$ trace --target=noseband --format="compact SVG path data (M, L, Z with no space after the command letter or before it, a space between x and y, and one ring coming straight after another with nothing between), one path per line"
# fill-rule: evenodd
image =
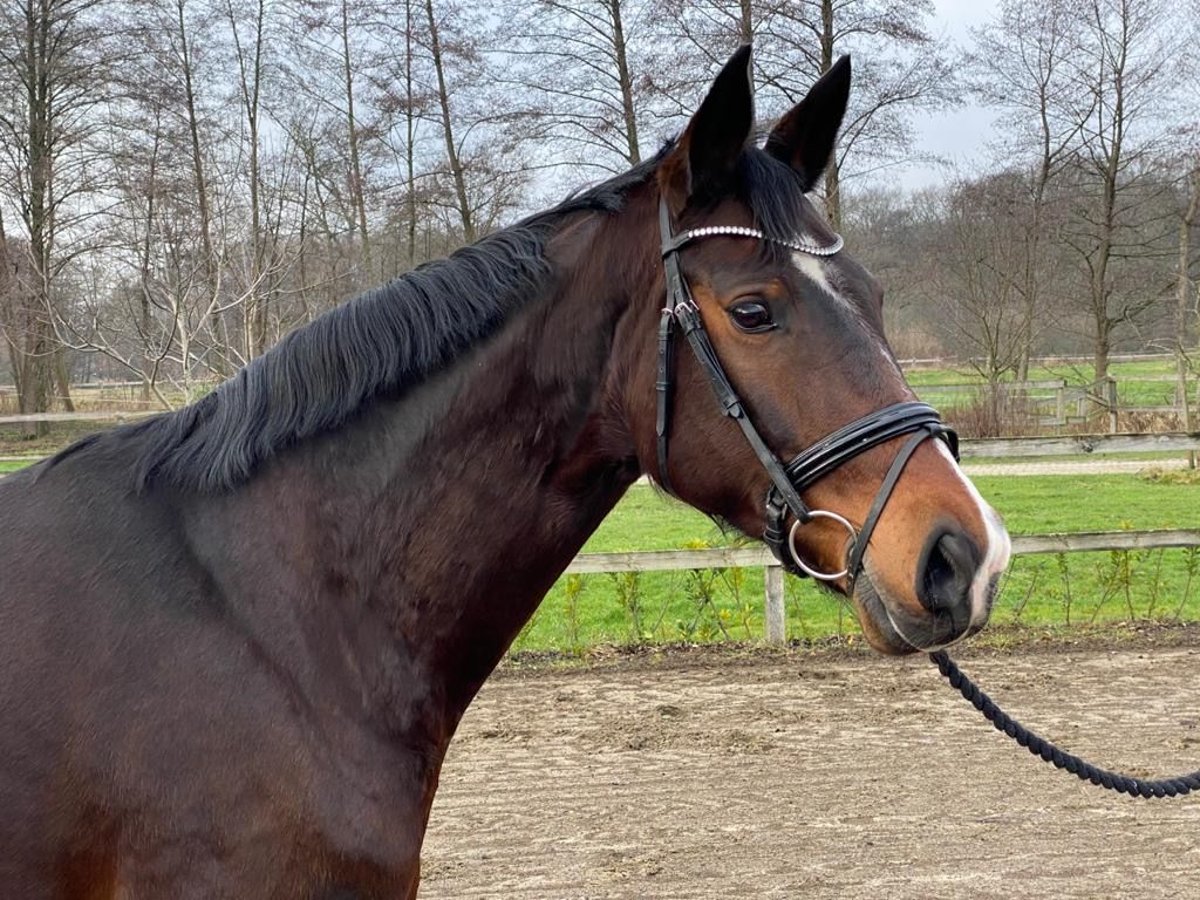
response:
M667 284L667 300L660 319L656 423L659 481L664 490L673 493L668 473L668 450L673 382L672 339L677 323L711 385L724 414L736 421L771 480L765 502L764 541L788 571L826 581L847 578L850 588L859 573L871 535L906 464L919 445L929 437L941 438L958 460L958 438L930 405L913 401L891 404L845 425L808 448L784 466L754 426L717 356L680 267L679 251L688 244L707 237L721 236L744 237L774 242L798 252L831 257L843 247L840 235L832 245L822 246L802 241L781 241L770 238L760 230L739 226L710 226L673 235L666 200L660 199L659 212L662 252ZM906 434L911 435L899 450L883 480L861 528L856 530L849 520L835 512L807 507L800 495L808 487L854 457L881 444ZM804 561L794 544L798 529L818 518L833 520L848 532L848 556L843 570L823 573ZM788 512L795 518L791 528L784 531Z

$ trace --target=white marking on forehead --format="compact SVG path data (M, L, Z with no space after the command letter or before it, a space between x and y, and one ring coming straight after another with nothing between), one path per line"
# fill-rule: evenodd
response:
M900 375L897 364L887 348L883 339L877 335L875 330L869 326L857 305L835 289L829 279L827 271L828 263L826 259L801 252L794 252L792 256L793 263L799 273L822 289L825 293L848 309L857 321L868 333L877 351L889 369Z
M849 306L854 306L834 288L827 277L825 261L818 257L801 252L794 252L792 256L793 264L800 273L823 289L830 296Z

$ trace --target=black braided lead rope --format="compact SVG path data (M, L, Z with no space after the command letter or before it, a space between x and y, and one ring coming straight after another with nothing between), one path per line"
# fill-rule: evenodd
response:
M996 705L949 657L945 651L937 651L929 654L931 660L950 684L960 692L994 727L1043 760L1097 786L1144 799L1183 796L1200 787L1200 771L1174 778L1155 780L1141 780L1099 768L1057 747L1052 743L1025 728Z

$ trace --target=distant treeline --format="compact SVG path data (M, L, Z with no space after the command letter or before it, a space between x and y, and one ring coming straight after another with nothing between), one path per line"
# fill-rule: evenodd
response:
M932 3L885 0L499 0L488 5L442 0L41 0L0 6L0 379L15 383L21 413L71 407L70 381L99 376L142 381L145 396L165 403L228 374L293 328L346 298L641 160L678 130L719 64L741 43L752 42L760 118L766 126L843 53L853 54L855 86L839 149L820 190L829 218L887 288L886 312L898 355L971 358L985 377L1023 377L1033 353L1088 353L1102 376L1115 349L1175 351L1183 368L1195 341L1197 246L1200 4L1144 0L1010 0L961 47L937 37ZM999 115L992 152L966 172L923 160L945 176L939 186L914 193L888 187L888 171L911 156L913 121L964 102L989 106Z

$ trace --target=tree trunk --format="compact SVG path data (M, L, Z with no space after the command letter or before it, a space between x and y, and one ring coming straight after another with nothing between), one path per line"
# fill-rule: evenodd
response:
M610 0L610 10L612 19L614 48L622 99L622 107L625 129L625 134L628 150L627 159L630 165L636 165L641 161L640 150L632 88L632 81L628 65L626 42L621 14L621 0Z
M257 10L253 80L253 90L247 111L248 115L250 146L250 186L251 220L254 266L251 274L253 286L251 355L257 356L265 352L267 341L267 320L268 316L266 295L262 288L264 261L264 253L261 218L259 148L259 102L261 79L262 30L265 11L265 0L259 0Z
M155 219L157 214L156 203L158 165L161 133L160 123L156 120L153 144L149 161L148 175L146 215L142 245L140 249L140 320L139 324L141 345L142 400L149 403L152 387L150 373L153 365L151 357L150 336L152 332L151 262Z
M343 73L347 115L347 133L349 146L351 170L351 197L355 210L362 248L362 256L366 284L373 280L371 256L371 248L366 215L364 181L360 159L359 134L355 113L353 73L350 48L348 0L341 0L341 28Z
M1101 411L1111 416L1115 413L1115 409L1111 408L1109 402L1109 394L1107 384L1109 376L1109 361L1111 350L1111 322L1106 316L1096 320L1096 333L1094 337L1093 357L1094 373L1093 388L1092 392L1095 402Z
M1049 160L1044 155L1035 186L1033 204L1033 220L1026 240L1021 295L1022 307L1019 325L1016 381L1023 383L1029 380L1030 361L1033 351L1034 322L1038 308L1041 241L1045 193L1049 180Z
M405 0L405 30L406 54L405 58L406 124L406 176L407 248L408 268L413 269L416 264L416 253L417 207L415 191L415 150L414 146L416 121L414 106L413 74L412 69L412 43L413 33L412 0Z
M239 86L248 128L249 154L249 192L252 263L248 278L248 296L243 307L243 337L246 359L254 357L265 351L267 342L268 300L263 288L264 274L264 245L261 219L259 145L259 121L262 72L263 33L266 0L257 0L255 18L255 31L252 63L248 63L239 34L237 17L231 0L227 0L226 8L238 66Z
M431 47L438 87L438 95L447 154L455 189L463 230L465 243L472 243L477 239L466 187L464 170L455 144L449 100L445 77L439 36L433 9L432 0L426 0L425 4L430 32Z
M1195 166L1190 173L1188 203L1179 224L1178 241L1178 257L1176 279L1176 336L1175 349L1177 382L1176 393L1184 430L1190 432L1193 425L1188 393L1188 379L1190 368L1187 352L1191 347L1189 332L1191 313L1189 300L1192 290L1190 275L1190 235L1200 210L1200 166Z
M203 156L193 76L192 48L189 39L184 13L187 0L176 0L177 24L185 97L185 108L189 133L191 161L195 186L206 290L216 292L218 283L217 263L212 237L210 198ZM218 377L225 377L229 371L227 363L229 355L228 336L223 317L215 306L209 322L217 352L211 364ZM147 384L145 399L149 400L149 384Z
M824 176L825 205L829 221L833 229L840 232L842 225L840 202L840 168L837 153L833 152L827 165ZM834 17L833 0L821 0L821 24L822 28L820 44L820 74L824 75L832 67L834 54Z
M46 7L27 0L25 58L21 63L26 83L28 110L27 120L29 197L25 218L30 237L29 253L32 269L25 294L28 332L21 361L23 389L19 402L23 414L49 411L53 394L54 338L49 317L51 298L51 249L53 237L53 208L51 200L53 171L53 147L52 96L57 85L52 83L53 55L52 14ZM36 423L30 434L43 435L48 430L45 423Z
M739 40L744 45L753 43L753 33L752 0L740 0Z
M53 372L57 393L57 398L66 412L75 412L76 410L70 391L70 379L67 364L65 348L55 340L55 346L53 354Z

